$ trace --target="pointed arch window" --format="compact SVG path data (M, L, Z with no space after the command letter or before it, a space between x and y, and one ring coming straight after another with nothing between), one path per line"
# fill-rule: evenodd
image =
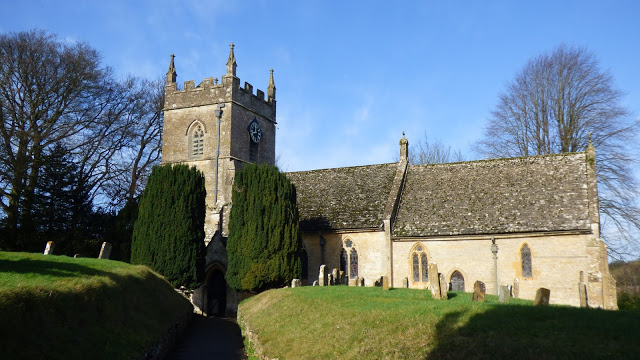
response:
M350 262L349 266L350 270L349 273L350 279L354 279L359 276L358 275L358 256L357 249L353 248L350 253Z
M191 158L200 158L203 156L204 148L204 137L205 135L204 130L201 124L198 124L192 128L190 139L189 147L190 146L189 154Z
M450 278L451 288L452 291L456 291L463 292L465 291L465 284L464 277L460 271L456 270L452 274Z
M414 284L420 286L427 285L428 281L428 257L426 253L426 249L423 245L419 244L412 249L410 257L411 261L411 277Z
M529 247L526 243L522 246L521 251L521 255L522 277L524 278L531 278L532 276L532 263L531 252Z

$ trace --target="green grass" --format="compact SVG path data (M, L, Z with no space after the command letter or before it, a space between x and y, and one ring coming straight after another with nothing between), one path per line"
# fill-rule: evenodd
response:
M175 292L168 282L145 266L134 266L116 261L35 254L0 252L0 347L3 359L45 358L50 359L128 359L140 357L148 346L152 344L181 317L191 311L191 304Z
M450 299L446 301L432 299L430 293L424 290L368 288L338 286L334 287L308 287L271 290L246 300L240 305L239 316L257 335L267 357L282 359L426 359L473 359L496 358L521 359L547 359L640 358L640 312L608 311L557 306L533 307L530 301L512 299L510 304L499 304L496 296L488 295L485 303L472 303L470 293L449 293Z

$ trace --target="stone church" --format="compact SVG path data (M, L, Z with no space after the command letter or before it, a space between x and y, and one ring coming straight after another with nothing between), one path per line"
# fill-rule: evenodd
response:
M600 238L599 208L595 172L596 164L595 149L590 145L585 152L544 156L486 160L432 165L408 165L408 141L404 136L400 141L400 161L395 163L295 172L286 174L296 186L303 244L303 281L309 284L318 278L320 264L343 271L349 285L355 285L357 279L372 287L381 276L388 276L392 287L428 288L428 264L436 264L452 291L472 292L476 279L485 282L488 294L496 293L499 285L511 285L514 296L532 300L538 287L551 289L550 303L580 306L585 292L588 307L617 308L615 281L609 273L606 246ZM236 74L236 60L232 43L225 73L220 79L206 78L197 87L193 80L185 81L182 89L178 89L173 54L166 77L162 163L182 163L196 166L205 176L207 213L205 223L205 242L207 249L205 286L193 293L193 303L205 313L221 315L236 312L239 297L226 284L224 277L228 263L226 245L233 179L245 163L275 163L276 91L272 69L268 81L267 94L246 82L242 86Z

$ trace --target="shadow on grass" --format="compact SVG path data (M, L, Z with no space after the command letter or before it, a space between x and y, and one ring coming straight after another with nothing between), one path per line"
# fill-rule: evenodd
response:
M486 358L533 359L558 359L627 358L640 355L640 344L637 340L637 335L640 331L640 313L619 312L556 306L538 307L519 305L492 305L484 312L469 316L468 310L448 313L436 324L436 346L425 358L430 359L482 359Z
M17 274L27 274L46 275L60 277L93 276L113 276L113 273L100 270L87 266L75 263L54 261L43 259L19 259L15 260L5 259L0 259L0 272L6 274L14 273Z

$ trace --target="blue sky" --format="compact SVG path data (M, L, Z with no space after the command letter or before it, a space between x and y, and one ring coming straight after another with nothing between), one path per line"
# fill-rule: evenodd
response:
M289 171L390 162L397 156L399 139L405 130L410 143L420 140L425 134L463 151L468 159L476 158L469 146L482 136L483 128L500 92L529 59L562 43L585 46L595 53L603 69L610 71L619 89L627 93L623 102L637 119L640 115L640 2L634 1L332 1L159 1L5 1L0 33L40 28L56 33L63 39L85 41L101 53L105 62L120 75L135 74L152 79L163 78L167 70L170 54L174 53L179 82L223 76L230 42L234 42L239 78L266 92L269 70L273 67L277 91L277 149L283 169Z

